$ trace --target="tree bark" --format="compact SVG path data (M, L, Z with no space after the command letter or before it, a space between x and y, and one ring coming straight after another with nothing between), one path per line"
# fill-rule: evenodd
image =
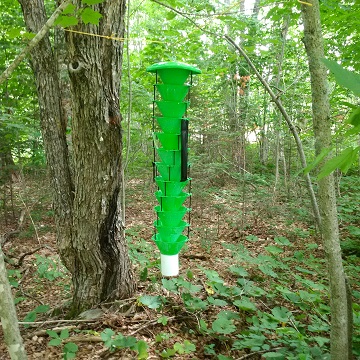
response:
M27 355L23 343L19 329L17 316L13 298L12 296L10 284L9 285L7 274L7 270L5 266L4 257L0 243L0 317L3 330L4 334L4 340L9 352L11 359L22 360L27 360Z
M71 273L74 268L74 258L71 251L72 227L72 222L73 186L70 169L68 149L66 139L66 120L61 103L61 95L56 63L48 34L43 36L43 38L31 52L31 64L35 77L37 88L40 113L40 122L46 155L47 165L52 187L53 195L53 205L54 209L57 234L57 243L62 260ZM24 18L28 31L36 33L40 31L47 19L43 0L18 0L22 7Z
M351 335L352 309L346 305L351 301L347 287L346 279L342 263L339 233L334 179L332 173L318 181L318 195L321 218L321 231L324 248L327 257L330 286L331 328L331 359L346 360L351 359ZM332 141L330 111L330 105L328 91L327 72L325 66L321 61L324 57L324 49L318 0L311 0L312 6L302 4L302 13L304 25L304 42L308 58L311 80L313 124L315 139L315 146L316 154L320 154L322 149L330 147Z
M66 35L67 40L73 111L73 149L75 184L74 213L74 227L76 234L73 245L75 264L73 280L74 286L74 308L76 312L100 302L131 296L134 289L134 282L128 255L124 232L124 224L122 219L121 196L122 177L121 172L122 141L121 130L121 117L119 107L119 90L123 50L123 42L118 42L103 38L70 32ZM124 37L125 0L106 1L92 8L103 14L99 26L80 24L75 30L99 35ZM82 2L78 0L73 3L79 8Z

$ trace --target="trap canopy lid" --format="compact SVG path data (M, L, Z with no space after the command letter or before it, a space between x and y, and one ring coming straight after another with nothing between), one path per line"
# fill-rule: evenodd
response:
M147 67L146 71L149 72L155 72L160 70L171 69L181 69L190 71L194 74L201 74L201 70L194 66L185 63L179 62L159 62Z

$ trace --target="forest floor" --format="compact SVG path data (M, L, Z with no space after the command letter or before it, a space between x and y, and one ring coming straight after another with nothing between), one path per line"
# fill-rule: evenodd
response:
M49 190L40 174L13 185L14 209L9 203L7 215L2 221L2 234L8 237L3 249L9 261L8 268L22 333L29 359L70 359L76 355L76 359L160 359L164 358L185 359L325 359L328 353L329 339L329 309L325 257L319 238L311 224L305 190L298 188L289 202L284 195L273 198L272 189L261 179L256 179L249 184L229 182L226 186L193 185L190 240L180 253L180 277L171 279L162 279L159 269L159 252L152 241L155 198L155 186L141 180L129 181L127 193L127 238L137 280L137 291L133 298L102 306L82 315L81 319L66 320L66 309L71 299L71 278L57 256L53 221ZM353 289L355 329L354 336L354 359L360 358L360 258L353 255L347 257L345 265ZM9 360L0 328L0 360ZM343 228L359 225L347 222L342 224Z

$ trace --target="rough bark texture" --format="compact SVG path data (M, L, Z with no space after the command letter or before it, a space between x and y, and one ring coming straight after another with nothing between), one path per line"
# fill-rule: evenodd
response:
M4 255L0 246L0 314L1 324L3 329L4 335L4 340L9 352L11 359L16 360L27 360L27 355L23 344L18 325L18 321L15 307L9 282L8 283L7 271L4 260Z
M109 301L130 296L134 289L134 282L127 253L121 207L121 160L122 146L119 104L119 86L121 74L123 43L99 37L73 33L69 33L67 37L70 79L73 108L73 140L75 185L74 212L74 228L76 232L73 244L74 255L76 260L73 280L74 286L74 306L77 311L102 301ZM124 37L125 1L117 1L107 1L92 8L102 14L99 26L81 24L75 30L107 36ZM75 1L76 6L80 7L81 1Z
M327 257L330 286L331 328L331 358L335 360L347 360L352 358L350 349L351 337L349 333L349 324L352 320L352 313L348 311L348 299L346 279L342 263L338 224L334 178L332 174L318 181L318 196L321 219L321 232L325 251ZM327 71L321 60L324 56L324 49L318 0L311 0L312 6L302 5L302 12L304 24L304 43L308 57L311 80L313 123L316 152L319 155L322 149L330 147L332 137L331 132L330 105L328 93Z
M41 127L45 150L48 170L51 181L53 193L53 204L54 208L57 233L57 241L61 257L66 267L72 272L74 267L74 260L71 254L72 220L73 187L71 177L67 144L66 139L66 121L61 104L61 96L58 77L56 63L50 41L47 34L31 52L31 64L35 77L37 87L40 112ZM37 33L42 27L47 20L43 0L19 0L22 8L27 29L32 32Z

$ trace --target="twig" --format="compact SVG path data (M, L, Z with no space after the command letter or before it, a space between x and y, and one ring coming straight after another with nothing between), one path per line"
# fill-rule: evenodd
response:
M154 325L158 323L158 319L154 319L149 321L148 322L141 326L140 327L129 334L131 336L148 327L151 325ZM177 318L174 316L167 318L167 322L172 321Z
M99 321L97 320L81 320L83 319L71 320L60 319L58 320L51 320L43 321L25 322L19 322L19 325L44 325L48 324L65 323L91 323Z

